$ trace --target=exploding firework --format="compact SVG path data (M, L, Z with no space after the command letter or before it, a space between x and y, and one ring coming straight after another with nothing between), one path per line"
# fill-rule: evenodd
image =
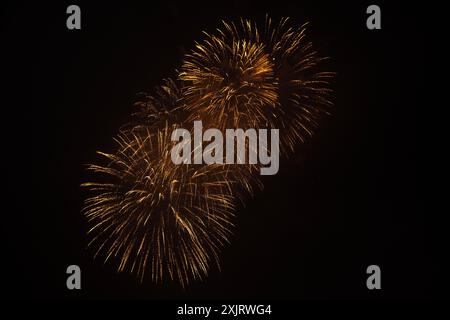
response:
M109 161L106 166L90 165L87 169L107 176L99 183L93 182L82 184L96 194L87 199L84 211L90 225L89 233L93 236L89 244L97 248L95 255L103 254L105 262L113 256L119 259L118 271L128 270L143 280L148 267L153 281L157 282L165 278L179 281L183 287L191 280L200 279L207 274L211 263L219 264L218 253L231 234L233 211L236 203L233 184L237 183L233 174L228 167L221 165L174 165L170 156L171 144L170 137L173 127L167 127L156 132L130 131L126 134L120 134L116 140L118 144L117 154L98 153Z
M273 64L263 45L259 43L254 43L249 39L232 39L207 35L208 39L202 44L198 44L192 53L187 55L179 77L187 82L186 96L189 103L186 107L190 112L192 120L201 118L206 125L224 130L228 128L259 128L270 120L270 115L273 110L278 107L278 97L277 88L274 76Z
M171 151L176 142L170 140L173 130L182 127L184 116L182 107L181 89L173 80L166 80L163 86L157 88L155 97L147 95L137 104L139 108L130 124L125 125L116 139L117 149L114 154L98 152L108 162L104 165L88 165L89 170L102 175L98 182L85 183L81 186L87 187L94 195L85 201L84 213L90 225L89 232L92 238L89 245L96 248L95 256L103 256L105 262L113 258L118 261L118 272L127 270L143 281L145 273L149 271L154 282L158 282L166 278L177 281L184 287L192 280L200 279L207 275L211 264L219 265L219 252L230 236L233 225L234 208L253 192L255 186L260 187L260 182L243 166L238 167L230 165L177 165L172 162Z
M205 128L231 129L268 128L280 129L281 151L293 151L296 144L310 135L330 106L328 82L334 73L321 71L322 60L305 37L306 24L299 28L290 27L287 19L282 19L275 27L268 17L261 32L255 23L242 19L240 24L224 23L224 28L215 35L206 34L206 38L185 57L178 80L165 80L154 96L145 94L136 104L139 108L132 121L124 126L116 139L117 149L113 154L98 152L106 162L102 165L89 165L87 169L102 176L97 181L82 184L94 194L86 200L83 211L89 222L90 245L95 249L95 256L103 257L104 261L118 261L117 271L129 271L143 281L146 274L151 274L152 281L161 282L164 278L178 281L183 287L192 281L206 276L212 265L219 266L219 253L232 234L234 212L237 205L242 204L255 189L263 188L255 173L258 169L253 165L211 164L207 165L187 164L177 165L172 162L171 151L176 142L170 140L173 129L182 128L192 131L194 120L201 120Z
M256 24L248 20L241 20L239 24L223 22L224 28L214 35L205 33L206 38L195 46L191 53L186 55L179 75L180 79L186 81L186 107L189 112L191 121L199 118L216 128L280 128L281 148L283 152L292 152L296 144L304 141L306 136L310 136L322 116L327 113L331 103L328 98L331 91L327 82L334 76L332 72L321 71L321 64L324 59L318 56L311 43L306 38L306 24L298 28L290 27L288 18L283 18L275 27L267 16L264 27L261 32Z

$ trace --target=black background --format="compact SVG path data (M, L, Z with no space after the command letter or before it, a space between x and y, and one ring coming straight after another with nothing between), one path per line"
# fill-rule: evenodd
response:
M373 2L313 1L253 1L199 2L147 1L141 4L115 3L67 2L8 8L3 12L2 29L8 38L22 52L16 57L32 63L25 77L17 77L24 92L31 92L32 97L23 109L30 131L20 149L27 148L27 165L21 174L29 177L27 183L18 182L19 191L12 196L16 206L14 223L7 221L3 227L6 243L5 283L10 286L10 295L45 298L257 299L351 298L417 298L433 296L432 276L435 269L426 245L423 205L416 189L417 137L417 119L423 88L424 60L424 34L419 25L418 9L408 5L377 2L382 11L382 30L366 29L366 8ZM112 266L92 259L92 251L86 248L86 223L80 211L85 194L78 185L89 178L82 165L95 161L95 150L111 151L113 137L130 116L137 91L150 91L165 78L174 76L183 56L201 36L202 29L213 33L222 20L235 20L242 17L263 21L266 12L275 19L288 15L296 26L310 20L309 36L320 54L332 57L327 68L336 72L333 115L324 121L314 137L299 149L295 157L281 161L279 174L262 179L266 187L238 211L234 238L222 255L222 272L213 269L207 279L182 290L175 284L156 285L149 283L140 284L128 274L117 274ZM66 290L66 266L78 264L82 271L82 291ZM382 291L366 289L366 267L372 264L380 265L382 272ZM82 13L82 30L66 29L66 6L78 3ZM34 27L21 28L26 19L33 19ZM21 38L19 30L32 37ZM16 65L12 56L9 64Z

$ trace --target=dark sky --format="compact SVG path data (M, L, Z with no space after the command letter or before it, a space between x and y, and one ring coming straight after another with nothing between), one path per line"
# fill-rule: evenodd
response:
M67 31L65 8L73 2L64 2L9 9L3 12L2 31L21 51L16 58L32 64L25 77L18 77L21 87L33 96L21 109L26 115L27 131L25 148L33 148L28 152L26 177L32 170L32 183L17 183L29 191L25 201L19 192L11 197L17 204L14 221L3 225L9 264L5 268L11 295L44 298L138 298L216 299L395 298L427 297L431 295L432 275L435 267L431 264L424 233L424 207L417 191L417 119L424 82L424 33L419 25L419 15L413 7L379 2L382 12L382 30L371 31L366 28L366 8L373 2L313 1L204 1L161 2L146 1L142 4L75 2L82 10L82 30ZM128 274L116 274L112 266L92 259L92 252L86 249L86 224L80 212L85 193L78 186L89 177L82 166L95 160L95 150L112 150L112 138L129 118L137 92L150 91L165 78L174 76L183 56L201 36L202 29L213 32L222 19L231 20L243 17L263 21L266 12L275 19L288 15L297 26L310 20L309 35L320 54L330 56L329 69L336 72L333 115L322 123L315 137L299 148L296 156L281 161L279 174L263 179L265 190L256 194L238 214L234 239L222 254L222 272L213 269L209 278L183 291L175 285L140 284ZM80 265L82 272L82 291L67 291L65 268L71 264ZM367 291L365 269L372 264L380 265L382 272L382 291ZM22 27L29 17L35 18L35 27Z

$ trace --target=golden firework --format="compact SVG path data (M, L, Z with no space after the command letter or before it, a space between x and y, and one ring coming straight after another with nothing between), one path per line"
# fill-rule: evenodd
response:
M155 96L146 96L138 105L139 109L131 123L126 125L116 139L117 148L114 154L98 152L107 162L103 165L88 165L88 170L103 175L97 179L101 182L90 182L81 184L95 194L87 199L83 211L89 222L90 246L95 247L95 256L102 256L105 262L113 258L118 262L117 270L121 272L127 270L143 281L146 271L150 273L153 281L158 282L166 278L177 281L184 287L191 281L206 276L212 263L219 266L219 251L228 240L231 234L233 213L236 205L243 202L246 196L251 195L255 186L260 187L260 182L244 166L220 165L177 165L172 162L171 151L176 142L170 140L173 130L183 127L183 111L181 107L184 103L180 95L181 89L173 80L166 80L163 86L159 87Z
M320 119L332 104L328 98L330 93L329 81L335 73L321 70L324 58L319 57L312 45L306 38L306 24L297 28L290 26L288 18L282 18L278 24L274 26L270 18L266 17L265 26L260 30L254 22L241 19L239 24L223 22L223 28L216 35L205 33L205 39L196 45L192 52L186 55L179 75L180 79L185 81L186 108L189 113L189 120L201 119L212 127L223 128L273 128L280 129L281 147L282 152L292 152L296 144L304 141L306 136L311 136Z
M118 144L118 150L115 155L98 152L110 162L105 166L89 165L89 170L106 175L100 183L92 182L82 184L96 194L87 199L84 211L91 226L88 232L94 236L88 245L96 245L96 255L103 254L105 262L114 256L119 260L118 271L128 270L143 280L148 267L153 280L157 282L167 277L179 281L183 287L192 279L198 279L207 275L210 263L219 263L218 253L231 234L233 210L235 205L233 173L228 172L229 168L222 165L174 165L170 157L171 144L170 137L173 127L168 126L156 132L130 131L126 134L120 134L116 140Z
M192 132L194 121L201 120L205 128L217 128L223 132L227 129L280 129L281 152L291 153L297 144L312 134L320 119L331 107L329 81L334 73L321 70L323 61L306 38L306 25L296 28L289 25L289 20L284 18L275 26L267 16L263 29L247 19L237 24L223 22L224 28L214 35L205 33L205 37L185 58L177 80L165 80L154 95L146 95L136 104L139 108L132 121L124 126L116 139L117 147L113 153L97 152L107 161L101 165L89 165L88 170L101 175L97 181L82 184L94 194L86 200L83 211L89 222L90 244L105 261L116 260L118 271L129 271L143 281L146 274L150 274L153 281L160 282L164 279L176 280L184 287L193 280L201 279L207 275L211 265L219 266L219 253L232 234L234 212L237 204L245 201L255 188L263 188L257 176L258 165L206 164L173 164L170 151L176 142L170 140L173 129L182 128Z
M223 130L230 128L258 128L270 120L270 113L277 107L278 101L277 85L274 78L273 64L263 45L246 39L229 39L206 34L208 39L202 44L197 44L192 53L187 55L183 64L180 79L186 81L186 99L188 103L186 107L190 114L189 121L201 118L205 125Z

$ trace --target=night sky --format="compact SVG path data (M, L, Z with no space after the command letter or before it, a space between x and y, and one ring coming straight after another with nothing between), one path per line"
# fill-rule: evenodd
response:
M418 108L422 103L424 80L424 35L417 10L411 7L378 2L382 13L382 30L366 29L366 8L373 2L311 1L184 1L102 3L62 1L54 4L35 4L31 7L7 8L2 14L2 31L21 54L11 56L10 68L17 64L13 58L24 59L31 64L25 76L15 75L24 91L33 96L25 103L19 95L17 105L25 116L18 132L29 131L20 149L27 148L26 168L19 175L27 180L12 178L27 195L13 190L10 200L17 204L2 227L6 245L5 281L11 296L42 298L83 298L206 299L292 300L318 298L421 298L432 296L433 267L426 245L423 202L417 191L417 145ZM263 177L264 189L237 211L236 228L231 243L222 253L222 272L213 267L208 278L183 290L173 282L158 286L150 282L141 285L132 275L115 273L115 266L92 258L93 250L87 249L86 222L80 211L87 194L79 185L90 178L83 165L96 160L95 150L112 151L114 146L112 138L129 119L138 92L149 92L165 78L175 76L175 70L181 66L182 58L202 36L203 29L213 33L223 20L234 21L242 17L262 22L266 13L276 20L288 15L296 26L309 21L308 37L322 56L329 56L328 69L335 72L332 116L322 122L315 136L297 149L295 157L281 159L279 174ZM72 264L80 265L82 272L82 290L69 291L66 287L66 267ZM82 29L70 31L66 27L66 6L78 3L82 13ZM366 285L366 267L372 264L381 266L381 290L367 290ZM35 19L35 27L22 27L27 18Z

